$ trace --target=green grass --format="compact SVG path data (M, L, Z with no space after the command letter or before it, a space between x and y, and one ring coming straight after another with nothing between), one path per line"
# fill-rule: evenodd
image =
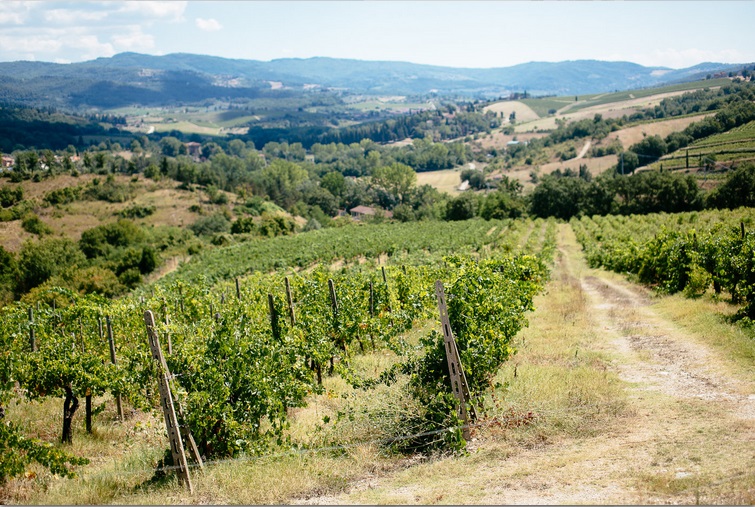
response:
M566 106L574 103L573 97L569 98L563 97L565 98L536 98L520 99L520 102L531 108L539 117L544 118L549 116L549 111L553 109L557 111Z

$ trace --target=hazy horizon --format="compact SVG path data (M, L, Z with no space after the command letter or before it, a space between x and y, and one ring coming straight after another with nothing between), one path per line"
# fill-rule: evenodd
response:
M321 57L370 61L389 61L458 68L498 68L533 62L553 62L588 60L632 62L648 67L684 68L705 62L748 63L755 61L755 47L751 44L749 23L755 16L755 2L730 1L658 2L626 1L577 2L573 1L423 1L113 1L103 2L31 1L3 1L0 5L0 61L41 61L59 63L81 62L129 51L157 56L178 52L237 59L268 61L279 59Z

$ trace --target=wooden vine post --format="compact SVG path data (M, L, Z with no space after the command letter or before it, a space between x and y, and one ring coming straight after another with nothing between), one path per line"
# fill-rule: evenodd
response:
M278 315L275 306L274 298L272 294L268 293L268 300L271 328L273 336L276 341L280 341L280 330L278 320Z
M236 277L235 280L236 291L237 299L240 300L241 300L241 295L240 282L238 277Z
M435 284L436 295L438 302L441 323L444 339L448 368L451 382L452 390L459 403L458 412L464 423L463 436L468 441L471 435L469 426L470 420L476 419L476 415L473 406L469 405L469 412L467 406L470 400L470 395L466 378L463 370L455 340L451 329L447 306L446 298L442 282L438 280Z
M30 307L28 311L29 323L29 334L30 348L32 352L37 352L37 347L35 335L34 324L34 316L33 309Z
M290 319L292 327L296 325L296 321L293 302L292 292L291 290L289 278L285 276L285 285L287 301Z
M110 352L111 363L117 367L116 352L115 348L113 332L112 323L110 316L106 316L106 323L108 340ZM124 413L122 403L122 397L120 393L116 393L116 406L119 419L122 421L124 420Z
M369 305L370 317L374 317L375 313L374 308L374 285L372 281L371 281L369 285Z
M161 350L158 336L155 330L154 314L147 309L144 316L150 347L153 357L158 364L159 374L158 382L161 399L173 461L180 479L188 488L191 494L194 492L180 431L169 384L170 373Z

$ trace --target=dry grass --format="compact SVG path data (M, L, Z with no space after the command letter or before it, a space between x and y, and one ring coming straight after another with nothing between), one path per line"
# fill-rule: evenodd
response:
M541 117L537 113L524 103L517 101L502 101L486 106L483 110L483 112L492 111L496 113L504 112L503 124L509 123L509 116L512 112L516 113L516 123L527 122L537 120Z
M645 137L655 135L659 136L663 138L674 132L683 131L689 124L699 121L714 113L710 113L700 115L642 124L636 126L623 129L610 134L602 143L609 144L617 138L622 145L626 149L639 142Z
M458 187L461 185L460 172L458 169L446 169L448 170L430 171L425 171L417 173L417 186L428 184L442 192L446 192L452 195L459 195Z
M66 175L60 175L53 178L38 182L26 181L22 183L25 199L36 199L38 205L34 211L44 223L50 226L55 236L65 236L77 241L83 232L96 226L118 220L120 211L135 205L154 206L155 212L151 215L134 221L149 226L168 226L185 227L191 225L199 216L188 209L194 205L200 205L205 213L214 213L224 207L206 202L207 197L201 190L189 191L178 189L176 183L171 181L154 182L141 176L135 177L123 175L115 175L115 180L122 184L136 184L136 191L134 197L126 202L120 203L86 200L58 206L42 206L42 199L46 193L56 189L85 185L98 176L94 175L84 175L77 177ZM20 221L0 223L0 244L7 250L18 253L24 241L37 237L22 230ZM233 208L235 197L229 193L229 209Z
M516 132L530 132L540 130L551 130L556 128L556 118L564 119L568 122L575 121L587 118L593 118L596 114L600 114L605 118L618 118L625 115L629 116L637 111L657 105L666 98L680 95L690 90L662 93L642 98L632 99L593 106L570 113L568 108L565 108L556 115L538 120L526 122L518 122L515 128Z

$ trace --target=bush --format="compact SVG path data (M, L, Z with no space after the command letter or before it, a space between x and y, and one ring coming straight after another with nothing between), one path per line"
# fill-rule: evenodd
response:
M113 203L120 203L125 202L132 198L135 192L133 185L121 183L117 182L111 173L106 179L104 183L100 183L98 178L94 179L84 192L84 196L91 199L100 200Z
M67 268L73 266L81 266L86 262L86 258L75 242L66 238L51 238L42 240L27 242L23 246L19 254L19 289L25 292L41 284L53 276L61 273Z
M62 205L77 201L81 198L82 188L77 186L73 187L66 187L50 191L42 198L44 202L50 205Z
M156 210L156 206L146 206L134 204L129 207L122 210L117 214L124 218L144 218L153 214Z
M88 258L102 257L106 257L112 254L116 248L120 248L139 244L145 241L146 237L142 229L133 222L124 218L115 223L98 226L88 230L83 233L79 243L81 249Z
M231 225L228 219L222 214L215 214L207 216L203 216L197 219L189 228L198 236L207 236L230 231Z
M3 186L0 190L0 206L6 208L14 205L18 203L23 200L23 188L19 185L14 188L9 186Z
M45 235L52 234L52 229L39 218L36 214L30 213L25 216L22 221L22 228L29 233L34 234L41 236Z

